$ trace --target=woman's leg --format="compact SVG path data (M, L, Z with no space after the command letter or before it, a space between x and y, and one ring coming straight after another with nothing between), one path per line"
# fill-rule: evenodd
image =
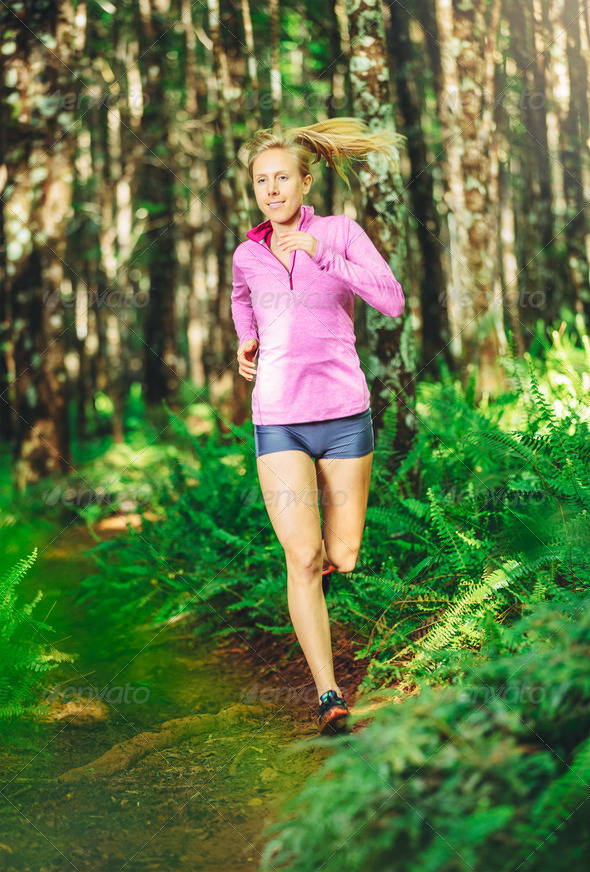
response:
M305 656L317 688L318 698L327 690L334 689L340 694L340 689L336 683L333 670L330 629L328 613L321 582L322 554L321 529L319 513L316 468L312 458L303 450L284 450L261 455L257 459L258 473L263 496L272 525L285 552L287 568L287 588L289 612L297 637Z
M327 559L340 572L344 573L352 571L356 564L361 545L365 521L371 475L373 452L359 458L317 458L317 478L322 517L325 548Z

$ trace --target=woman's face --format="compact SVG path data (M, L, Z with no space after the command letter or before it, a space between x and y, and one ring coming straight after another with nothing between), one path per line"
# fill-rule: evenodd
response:
M295 159L287 150L280 148L270 148L257 157L253 165L253 185L258 206L265 216L275 223L288 223L300 209L303 199L310 189L312 180L311 173L302 180ZM269 205L276 202L281 204L276 206Z

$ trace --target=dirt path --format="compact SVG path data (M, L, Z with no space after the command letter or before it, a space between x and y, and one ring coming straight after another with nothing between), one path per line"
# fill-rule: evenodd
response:
M60 638L67 635L69 645L57 646L80 653L75 665L63 664L50 680L62 689L50 703L51 721L21 736L24 745L0 751L3 803L0 808L0 868L6 872L61 872L67 870L150 872L232 872L259 868L265 831L277 818L281 805L298 791L330 752L330 746L315 746L317 701L305 660L294 636L260 634L250 646L235 636L206 652L186 624L158 634L143 627L132 639L109 638L110 628L93 625L68 602L67 589L73 589L81 575L80 559L85 543L83 536L46 553L41 568L48 602L57 602L51 618ZM333 628L336 675L352 707L365 664L355 661L344 628ZM97 699L65 698L64 688L81 690L82 682L109 692ZM127 696L108 694L125 686ZM294 656L287 660L284 653L292 649Z

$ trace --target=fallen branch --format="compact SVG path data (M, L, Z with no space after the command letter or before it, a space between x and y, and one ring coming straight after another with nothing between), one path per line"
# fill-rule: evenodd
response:
M61 774L59 780L67 782L79 780L89 776L103 776L127 769L148 753L173 746L193 736L203 733L219 731L232 723L263 716L265 711L265 707L235 704L215 714L197 714L164 722L158 731L144 732L127 741L119 743L94 761Z

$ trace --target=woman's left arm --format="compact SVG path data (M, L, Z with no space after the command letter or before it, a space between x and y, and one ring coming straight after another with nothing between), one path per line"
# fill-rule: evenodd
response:
M374 245L365 230L356 222L347 216L341 216L345 218L346 248L346 257L331 248L322 240L316 240L316 249L312 259L323 270L347 283L350 288L374 308L386 315L398 317L404 309L405 299L401 286L386 261Z

